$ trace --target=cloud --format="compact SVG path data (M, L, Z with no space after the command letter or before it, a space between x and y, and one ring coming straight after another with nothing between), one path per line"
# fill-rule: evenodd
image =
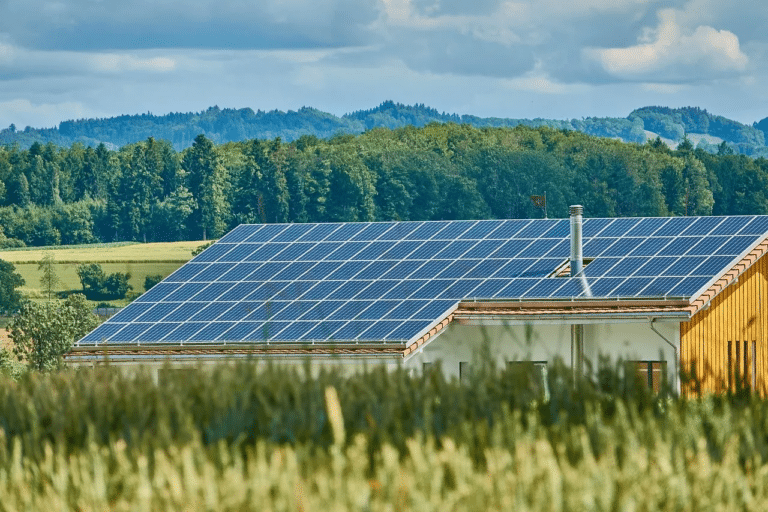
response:
M176 66L175 60L166 57L138 58L132 55L110 54L96 54L91 59L94 70L104 72L117 73L129 71L140 71L163 72L172 71Z
M0 33L7 33L16 44L33 49L46 50L94 51L169 48L262 49L335 47L359 44L366 41L366 27L380 16L378 0L270 0L255 2L244 0L159 0L155 1L139 0L106 1L98 0L69 0L65 2L52 2L44 0L4 0L0 5Z
M148 72L153 73L166 73L174 70L177 64L175 59L165 55L150 55L145 52L126 53L112 52L84 52L33 50L8 44L0 43L0 81L42 77L86 76L96 74L119 74Z
M44 104L34 104L28 100L24 99L17 99L15 100L0 102L0 119L13 119L19 129L26 126L53 126L50 121L53 119L59 120L85 118L95 114L81 103L77 102L67 101L55 104L48 103Z
M736 75L747 69L748 57L741 51L738 37L734 33L724 30L717 30L709 26L699 26L692 30L688 30L677 22L676 10L666 9L658 12L659 23L655 29L646 29L636 45L622 48L589 48L584 51L586 57L599 63L605 72L614 77L624 80L662 82L683 82L691 80L709 79Z

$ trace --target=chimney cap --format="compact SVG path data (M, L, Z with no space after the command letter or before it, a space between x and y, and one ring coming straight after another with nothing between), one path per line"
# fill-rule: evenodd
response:
M581 205L571 205L569 209L570 211L570 215L573 216L579 216L583 214L583 206Z

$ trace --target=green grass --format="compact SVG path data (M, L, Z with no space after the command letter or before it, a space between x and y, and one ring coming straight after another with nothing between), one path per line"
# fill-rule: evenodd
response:
M327 371L311 378L306 371L247 363L181 371L165 369L157 379L144 372L121 373L109 368L23 376L16 382L0 378L0 510L332 510L337 511L580 510L695 511L768 510L768 401L754 396L713 396L692 400L649 394L608 368L600 368L599 379L574 387L567 368L557 365L549 375L550 400L533 399L526 380L489 367L473 374L468 384L445 380L438 371L420 375L374 368L350 377Z
M182 242L144 244L131 242L70 246L60 246L48 248L26 248L22 250L12 250L0 251L0 258L14 264L19 274L24 278L26 283L20 290L24 295L33 300L42 300L47 298L40 285L41 274L38 270L38 263L45 254L53 254L56 262L55 267L60 283L55 292L68 292L81 290L81 285L76 272L78 264L99 263L106 274L117 272L127 272L131 274L130 283L133 287L133 293L144 293L144 278L149 275L158 275L166 277L190 259L193 250L206 242L199 241L186 241ZM125 305L129 299L110 301L115 306Z
M133 292L144 293L144 278L149 275L160 275L165 278L184 263L145 262L143 263L100 263L106 275L117 272L127 272L131 274L129 282L133 287ZM45 293L40 287L40 273L37 267L37 263L30 264L26 263L19 264L15 264L17 272L25 279L25 286L18 288L24 295L34 300L46 298ZM56 291L61 292L77 291L83 289L76 272L77 264L66 264L56 263L56 272L60 279L60 283ZM125 301L111 301L117 304Z
M183 242L157 243L140 244L132 243L83 245L73 246L62 246L51 248L28 248L24 250L0 251L0 259L13 263L36 263L40 261L44 254L52 254L57 262L64 263L88 263L125 262L176 262L183 263L191 259L191 251L206 242L199 241L185 241Z

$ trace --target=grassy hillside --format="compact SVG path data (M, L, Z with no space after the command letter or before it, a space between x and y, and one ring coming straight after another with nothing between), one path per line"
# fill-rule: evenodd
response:
M44 295L39 284L41 274L38 270L38 263L45 254L53 254L56 262L56 272L61 281L56 291L61 292L79 290L81 286L77 273L77 266L86 263L97 263L101 265L105 273L126 272L131 274L130 282L135 293L143 292L144 278L149 275L167 276L191 258L191 251L206 242L196 241L186 241L167 243L98 244L91 246L87 245L0 251L0 258L15 265L18 273L26 280L26 286L19 288L25 295L33 299L43 299ZM127 301L112 301L116 305L121 305Z

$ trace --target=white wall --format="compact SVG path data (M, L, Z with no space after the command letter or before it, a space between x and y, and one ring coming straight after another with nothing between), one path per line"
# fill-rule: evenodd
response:
M453 322L439 335L406 360L405 366L420 370L425 363L441 361L443 370L447 375L459 376L459 362L471 362L476 360L481 349L487 348L499 368L509 361L553 361L558 355L567 364L571 365L571 326L566 324L490 325L460 325ZM674 377L676 367L675 350L651 329L650 321L633 323L610 323L584 325L584 356L596 366L599 356L606 356L614 361L620 358L624 360L666 360L670 380ZM655 322L654 327L679 348L679 322Z

